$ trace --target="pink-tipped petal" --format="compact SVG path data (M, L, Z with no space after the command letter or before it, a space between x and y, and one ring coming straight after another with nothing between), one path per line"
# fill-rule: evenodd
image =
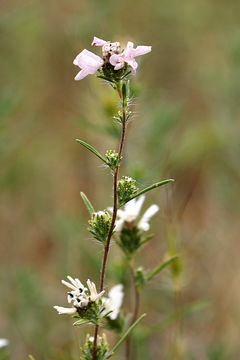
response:
M94 38L91 44L93 46L103 46L108 43L107 42L107 41L101 39L97 37L94 37Z
M137 47L134 51L134 57L146 54L150 52L151 52L152 48L151 46L137 46Z

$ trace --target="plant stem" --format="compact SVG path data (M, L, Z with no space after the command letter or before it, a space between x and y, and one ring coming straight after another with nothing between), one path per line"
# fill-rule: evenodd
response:
M103 259L100 277L100 292L103 290L104 286L104 282L106 266L108 254L109 253L110 243L114 228L117 214L117 186L119 167L117 167L113 174L113 210L112 219L104 251ZM119 157L119 159L122 155L123 148L125 136L126 126L126 110L124 106L122 108L122 123L121 136L118 153ZM96 356L97 341L97 337L99 328L99 325L95 325L95 329L93 347L93 355L92 360L95 360ZM122 97L122 93L118 86L117 90L121 101Z
M131 276L133 280L134 284L134 289L135 299L134 310L131 322L131 326L137 319L139 310L140 300L140 296L138 287L136 281L134 270L132 263L129 263L130 273L131 271ZM130 335L126 340L125 355L126 360L129 360L130 358L130 348L131 340Z

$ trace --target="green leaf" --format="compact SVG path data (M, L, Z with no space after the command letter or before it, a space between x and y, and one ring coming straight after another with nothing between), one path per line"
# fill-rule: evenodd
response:
M95 148L83 141L78 139L75 140L82 145L97 156L99 158L106 164L108 165L108 162L107 161Z
M126 85L127 84L123 83L122 88L122 100L123 108L126 108L127 100L127 94Z
M147 314L142 314L129 328L121 338L118 342L113 348L110 353L106 358L107 359L108 359L113 356L115 352L118 348L124 341L128 336L135 328L146 315Z
M80 194L89 212L91 216L95 213L95 211L91 203L87 197L83 192L80 192Z
M31 355L29 355L28 358L30 360L35 360L35 358Z
M83 319L81 319L73 323L74 326L78 326L83 325L89 323L89 320Z
M174 260L180 256L176 255L172 257L171 257L164 262L153 270L153 271L147 278L147 280L150 280L155 276L168 265L174 261Z
M128 199L125 203L125 204L129 201L149 191L164 185L168 183L176 181L173 179L166 179L168 180L164 180L160 182L154 184L136 193Z

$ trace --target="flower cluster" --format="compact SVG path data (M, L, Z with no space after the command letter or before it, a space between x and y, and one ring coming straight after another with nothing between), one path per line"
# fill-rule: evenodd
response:
M135 49L133 42L128 42L125 49L121 52L121 46L120 42L113 42L107 41L94 37L92 44L92 46L98 46L102 47L102 52L103 58L102 58L91 52L85 49L74 58L73 64L81 68L81 71L76 75L75 80L81 80L89 74L94 74L101 68L105 67L104 71L107 68L111 70L118 71L129 67L134 75L138 66L135 57L149 53L151 50L151 46L137 46Z
M100 211L93 213L93 214L91 218L88 222L89 226L88 230L93 234L94 238L100 242L105 243L108 235L111 223L111 218L110 214L106 211Z
M117 191L118 203L120 207L130 200L131 196L132 196L136 193L138 189L136 186L136 180L133 179L133 178L126 176L124 176L118 181L117 186Z
M108 353L109 349L108 343L107 343L105 334L102 334L102 336L97 335L97 345L96 349L95 358L97 360L102 360L106 359L106 354ZM94 337L88 334L86 338L86 341L84 345L81 349L82 353L82 356L79 358L82 360L92 360L93 353L93 349Z
M120 162L122 158L121 156L120 159L118 153L114 150L107 150L106 154L105 155L108 162L109 167L114 171L115 171L117 167L118 167Z
M144 238L143 236L143 232L148 231L150 228L149 222L152 216L159 210L158 206L154 204L149 207L137 223L135 222L139 216L145 198L144 194L137 199L133 199L128 202L123 209L118 209L117 214L117 219L115 225L115 230L117 234L116 241L119 246L124 252L128 259L131 259L136 251L147 241L152 237L151 235ZM112 212L112 207L108 209Z
M84 317L89 316L89 312L86 311L91 309L91 316L95 315L93 314L95 310L99 310L98 313L103 317L108 316L111 320L115 320L119 314L120 308L122 304L124 294L123 291L123 285L121 284L116 285L110 289L108 297L103 297L104 291L97 293L95 284L88 279L87 284L88 288L85 287L78 278L73 279L71 276L67 276L69 282L62 280L62 283L70 289L72 290L67 293L67 300L69 304L72 304L72 307L68 307L54 306L54 307L58 312L60 314L64 314L73 315L78 313L80 316L84 315ZM93 307L92 305L100 305L99 306L99 309ZM98 300L100 300L99 304L98 304Z
M142 207L145 200L145 196L141 195L138 199L133 199L128 202L124 207L123 209L119 209L117 212L117 219L115 229L115 231L120 232L126 223L129 224L133 224L138 217L140 213ZM152 216L154 216L159 210L159 206L155 204L153 204L148 208L139 221L137 225L138 230L147 231L151 228L150 227L149 222ZM111 210L111 208L108 209Z
M95 284L88 279L87 281L88 289L84 286L78 278L73 279L71 276L67 276L67 277L70 282L63 280L62 279L62 283L66 286L72 290L68 292L68 294L67 299L69 304L73 304L73 307L69 308L59 306L55 306L53 307L57 310L59 314L67 314L72 315L78 312L79 309L85 308L91 303L95 302L102 297L104 291L97 293L96 287Z

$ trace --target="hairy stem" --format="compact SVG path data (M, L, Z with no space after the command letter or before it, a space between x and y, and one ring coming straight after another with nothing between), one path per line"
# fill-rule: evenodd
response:
M136 281L134 270L132 263L129 263L129 266L131 274L132 279L134 283L134 291L135 299L133 315L131 321L131 326L137 319L139 310L140 300L140 296L138 287ZM126 340L125 355L126 360L129 360L130 358L130 350L131 340L130 335Z
M101 271L100 278L100 293L103 289L104 287L104 282L106 266L108 254L109 253L110 243L114 228L117 214L117 186L119 167L117 167L113 174L113 210L112 219L104 251L104 252ZM122 154L125 136L126 126L126 111L125 107L122 107L122 123L121 136L118 153L119 154L119 158L121 158ZM96 356L97 338L99 327L100 326L96 324L95 329L93 347L93 358L91 359L95 360ZM122 97L122 94L121 89L120 91L118 87L118 93L121 101Z

